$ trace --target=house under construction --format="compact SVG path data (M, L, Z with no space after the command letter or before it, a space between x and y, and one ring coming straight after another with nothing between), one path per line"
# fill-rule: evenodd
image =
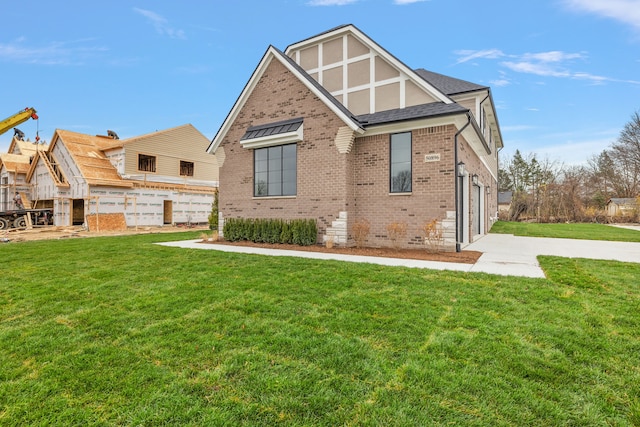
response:
M13 194L20 193L24 202L35 208L53 208L53 224L61 226L86 224L92 229L108 229L139 226L156 226L185 223L207 223L218 184L218 166L215 157L204 154L210 141L190 124L136 137L120 140L114 132L108 131L109 136L92 136L65 130L56 130L48 146L13 140L8 153L0 156L0 177L2 185L0 192L0 210L11 208Z

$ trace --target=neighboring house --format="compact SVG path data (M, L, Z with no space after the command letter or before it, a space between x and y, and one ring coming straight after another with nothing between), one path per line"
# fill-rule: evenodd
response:
M345 25L291 45L283 52L272 46L268 48L208 149L218 160L220 166L219 227L228 218L316 218L319 231L318 241L333 239L336 244L352 244L351 229L357 221L366 220L370 222L369 246L389 245L387 226L394 221L407 223L407 234L401 246L412 247L424 244L420 229L426 223L437 218L444 229L446 247L456 250L488 231L496 219L497 198L498 151L503 144L490 88L421 69L413 70L392 55L353 25Z
M513 192L511 191L500 191L502 192L498 192L498 212L508 212L510 209L513 196Z
M634 216L639 208L638 203L638 199L634 198L611 198L607 203L607 212L608 216Z
M13 199L16 192L21 194L26 204L25 196L29 195L31 188L26 179L32 160L36 156L38 151L47 151L48 145L39 144L20 140L14 137L10 145L7 153L0 154L0 211L13 210L15 206Z
M31 188L31 200L39 207L54 208L54 225L77 225L86 223L86 215L123 213L127 226L159 226L177 223L207 223L217 186L218 169L216 159L202 155L210 141L191 124L122 140L104 136L91 136L65 130L55 130L48 149L37 153L26 176Z

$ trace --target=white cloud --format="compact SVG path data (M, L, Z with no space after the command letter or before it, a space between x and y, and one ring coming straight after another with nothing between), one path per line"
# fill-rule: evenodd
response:
M173 28L169 24L167 19L156 13L152 11L147 10L138 8L132 8L135 12L143 16L152 23L157 33L176 39L186 39L186 36L183 30Z
M505 61L500 64L514 71L524 73L533 74L541 76L564 77L569 77L570 75L569 71L558 69L557 67L551 66L545 63L539 63L522 61L518 62Z
M453 52L461 57L455 62L458 64L481 58L492 59L496 59L505 56L503 52L497 49L488 49L479 51L469 50L461 50Z
M15 41L5 44L0 44L0 60L5 60L23 63L41 65L83 65L87 60L108 50L104 47L87 45L93 39L82 39L73 41L61 42L56 41L42 46L30 46L26 44L26 38L20 37Z
M356 2L358 0L310 0L307 5L316 6L341 6L351 4Z
M593 84L597 85L609 82L627 83L636 85L640 84L640 81L630 80L623 80L597 75L582 71L571 71L570 64L577 60L585 61L589 56L584 52L574 53L554 50L543 52L527 53L516 55L508 54L496 48L481 50L460 50L453 52L459 56L456 65L480 59L503 59L500 65L514 72L546 77L565 78L588 81ZM511 79L501 70L501 77L491 82L494 86L505 86L511 84Z
M502 87L510 85L511 83L508 79L502 78L503 79L499 79L490 81L491 85L497 87Z
M522 55L522 59L526 61L530 61L530 60L548 63L551 62L561 62L576 59L582 59L586 58L586 55L579 53L568 53L560 51L548 51L550 52L530 53L526 53Z
M584 11L596 14L622 22L632 26L640 31L640 0L564 0L564 3L572 10Z

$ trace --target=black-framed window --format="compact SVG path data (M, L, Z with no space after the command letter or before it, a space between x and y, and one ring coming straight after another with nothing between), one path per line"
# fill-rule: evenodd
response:
M156 157L154 156L139 154L138 157L138 170L146 172L156 172Z
M297 188L297 144L282 145L257 149L254 150L254 197L271 196L296 196Z
M412 191L412 164L411 160L412 144L411 132L391 134L390 145L390 193L404 193Z
M194 176L194 162L184 161L180 160L180 176Z

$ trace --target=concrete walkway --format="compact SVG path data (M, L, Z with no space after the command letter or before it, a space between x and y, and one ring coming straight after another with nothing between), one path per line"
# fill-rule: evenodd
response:
M602 259L640 263L640 243L615 242L548 238L521 237L504 234L488 234L463 249L484 252L475 264L466 264L364 256L359 256L314 252L270 249L199 243L201 239L195 240L158 243L163 246L276 256L293 256L305 258L377 264L381 265L469 272L481 272L501 275L540 278L545 277L536 258L539 255L550 255L574 258Z

